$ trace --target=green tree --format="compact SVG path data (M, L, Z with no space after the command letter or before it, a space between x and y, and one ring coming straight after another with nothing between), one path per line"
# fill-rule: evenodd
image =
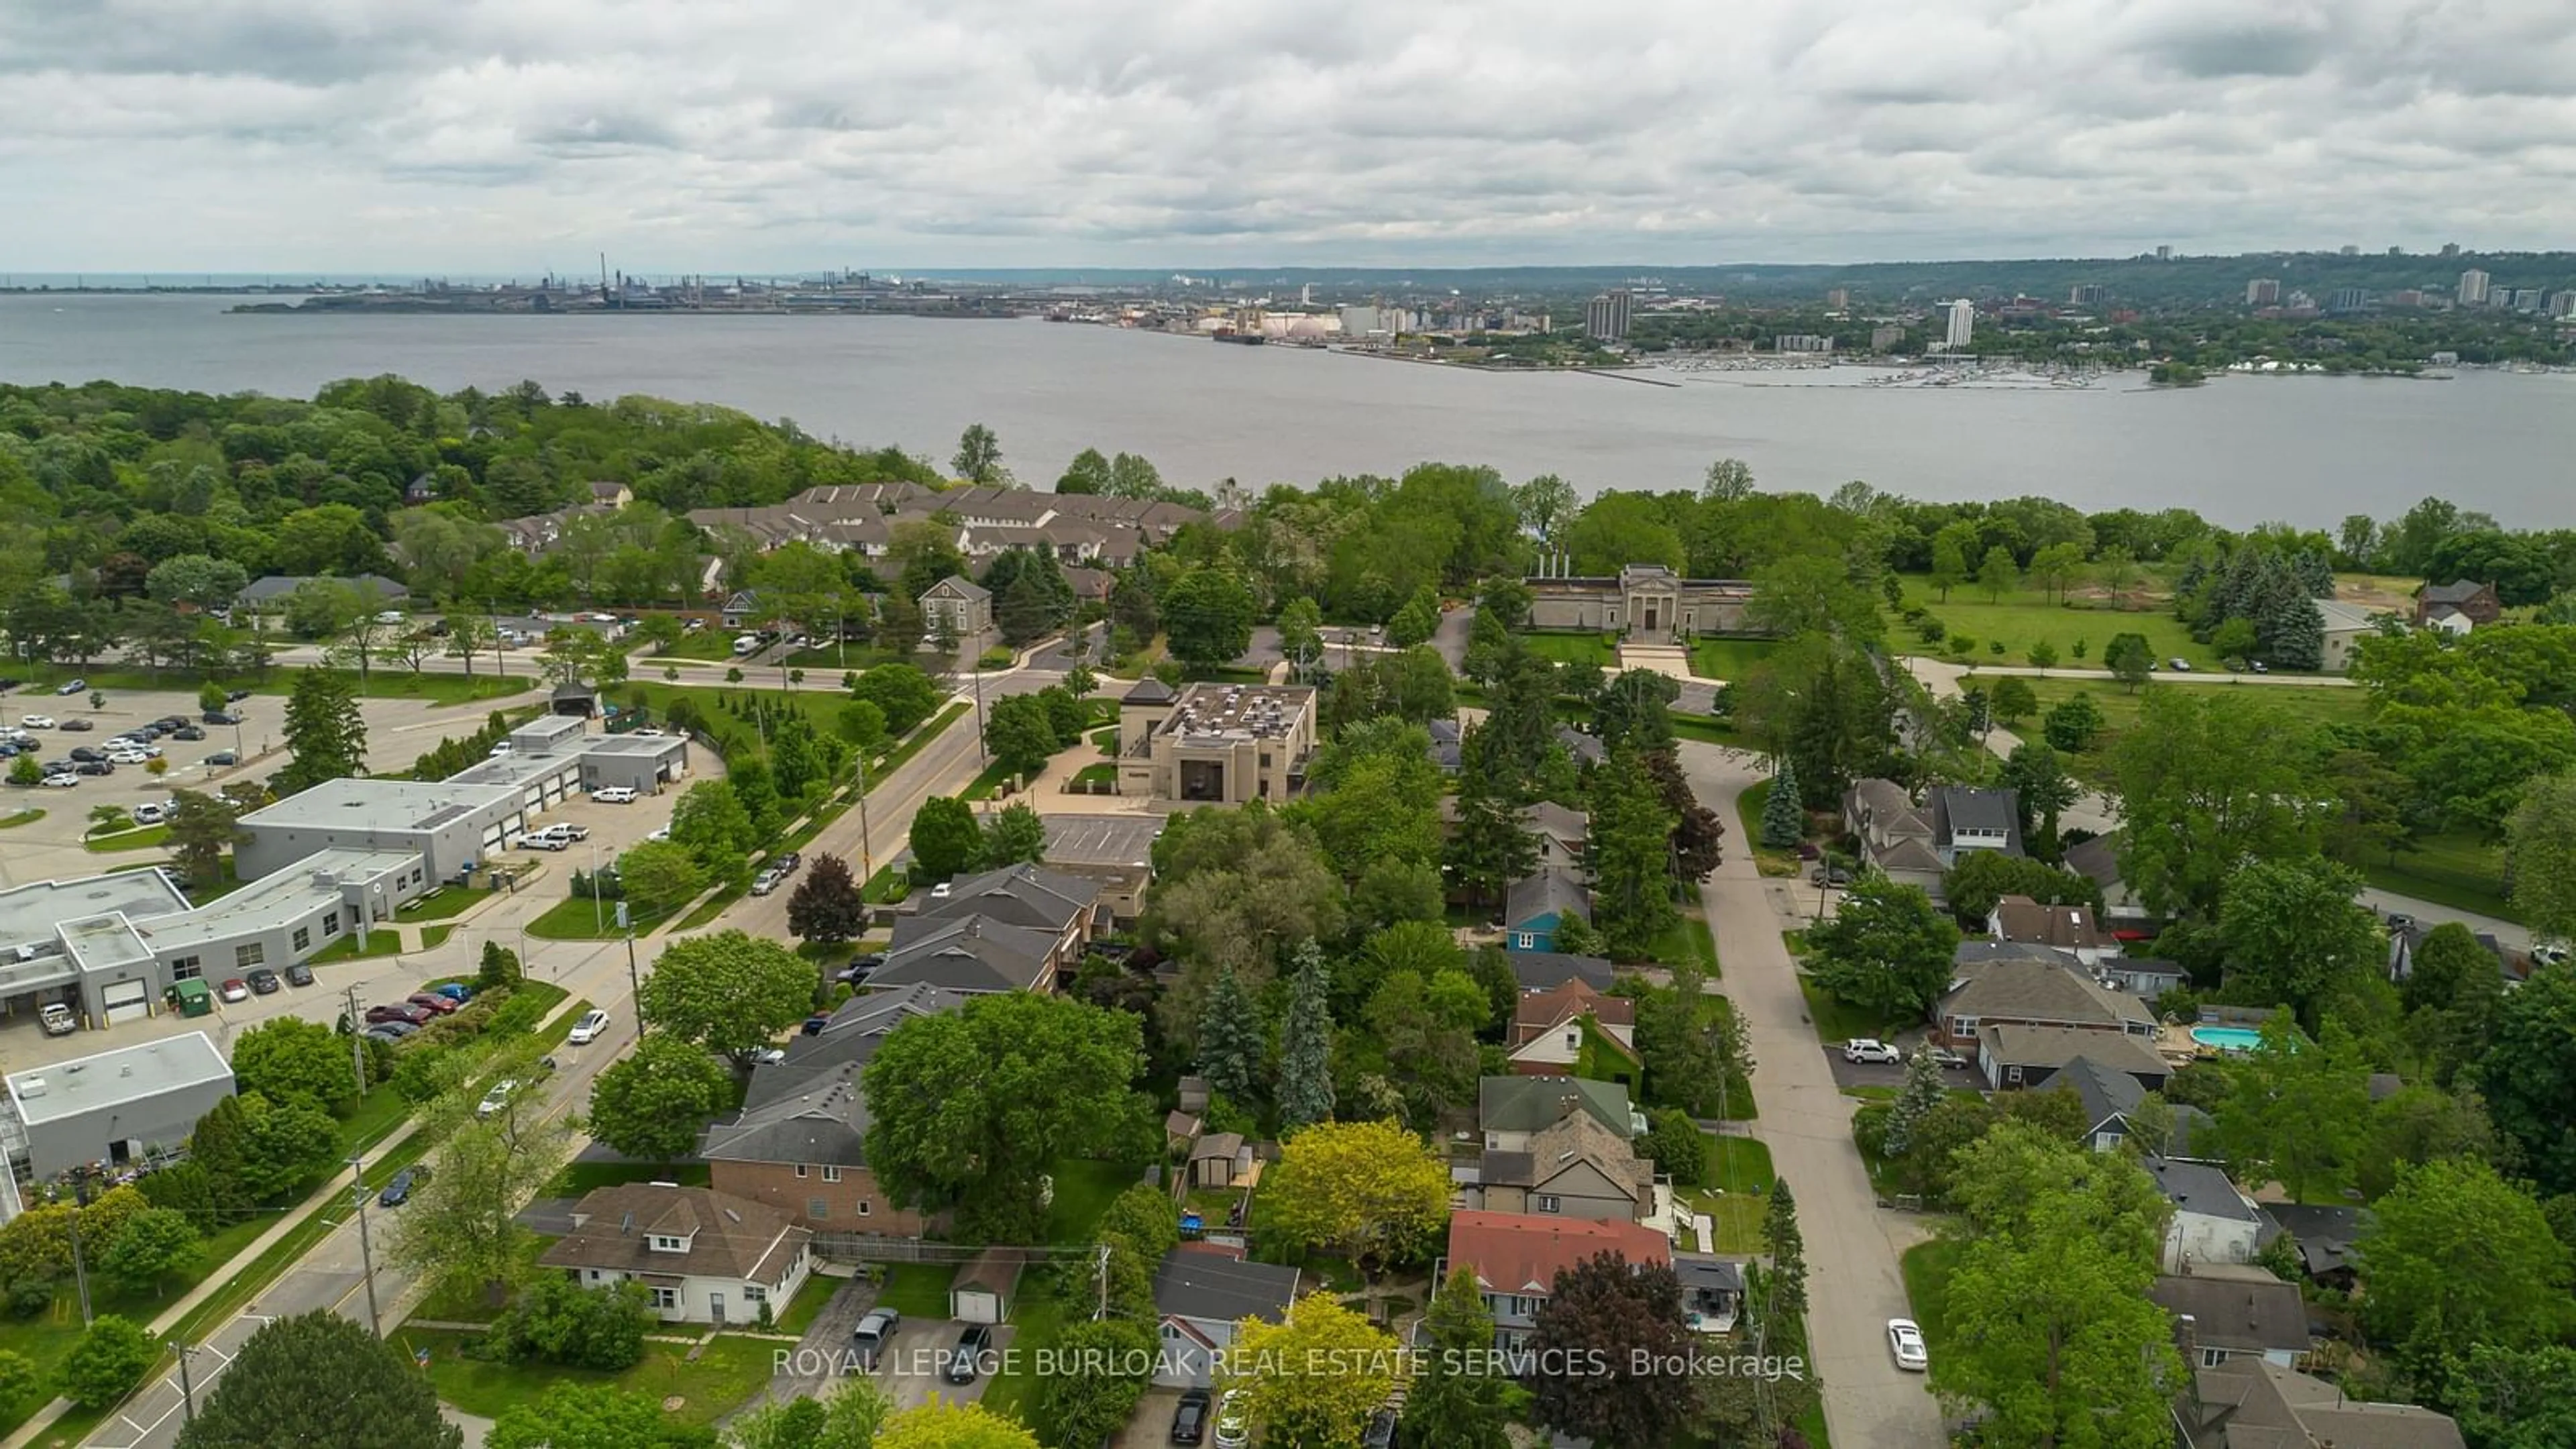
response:
M222 881L224 855L241 841L235 807L223 797L192 790L173 790L167 824L169 845L179 872L193 888L206 889Z
M475 987L479 990L516 987L523 978L522 967L516 953L503 946L496 940L488 940L479 958Z
M2231 1063L2227 1093L2215 1110L2216 1143L2240 1176L2251 1182L2276 1178L2298 1201L2328 1201L2350 1181L2367 1126L2369 1064L2359 1056L2351 1035L2330 1018L2317 1043L2303 1039L2287 1015L2277 1013L2264 1024L2258 1046Z
M367 730L348 679L333 669L313 668L300 673L285 710L284 737L293 759L276 777L271 788L282 797L334 779L359 777L365 773Z
M2315 832L2302 736L2271 708L2236 697L2236 692L2166 688L2144 696L2138 721L2109 753L2108 788L2122 819L2121 873L2150 910L2179 913L2204 922L2216 919L2223 890L2243 862L2293 858L2312 852Z
M2562 962L2537 968L2519 988L2504 994L2475 1076L2499 1131L2514 1144L2541 1193L2576 1193L2576 963Z
M1311 597L1300 596L1289 600L1281 606L1277 621L1282 655L1289 663L1294 677L1303 679L1323 657L1320 608Z
M909 833L912 878L919 883L945 881L978 868L982 862L983 836L970 805L961 797L932 796L925 800L913 819Z
M1946 603L1953 588L1968 581L1971 575L1968 556L1979 540L1975 525L1963 520L1943 526L1934 536L1931 543L1930 565L1931 583L1939 592L1941 602Z
M1638 1149L1653 1161L1658 1172L1669 1176L1676 1186L1697 1187L1706 1181L1709 1152L1708 1137L1685 1111L1666 1107L1651 1114L1651 1128Z
M2172 1442L2171 1385L2185 1381L2166 1313L2145 1295L2154 1280L2162 1198L2139 1167L2118 1154L2093 1154L2021 1124L2004 1124L1963 1152L1959 1179L1988 1191L1972 1215L1945 1301L1948 1344L1930 1363L1931 1385L1947 1405L1983 1404L1989 1409L1987 1433L1998 1443L2098 1445L2105 1449L2163 1449Z
M1808 935L1816 983L1848 1005L1866 1009L1888 1024L1919 1021L1951 982L1959 931L1920 887L1900 884L1875 871L1863 873L1846 892L1833 917L1810 928Z
M539 1274L492 1325L482 1344L485 1352L504 1363L539 1362L612 1373L634 1367L644 1357L645 1337L658 1323L647 1288L631 1280L586 1288L569 1274Z
M993 430L980 421L969 425L962 433L952 463L956 476L972 484L1010 486L1012 479L1003 464L1001 447Z
M177 1437L178 1449L329 1449L359 1443L391 1449L453 1449L462 1444L462 1429L443 1420L431 1384L399 1346L380 1340L353 1321L324 1309L267 1322L239 1351Z
M1446 845L1446 861L1452 878L1474 904L1501 900L1511 883L1527 876L1537 864L1537 842L1522 823L1518 791L1498 774L1494 742L1484 726L1470 727L1461 741L1454 824Z
M2102 665L2114 674L2116 679L2133 693L2149 680L2157 659L2152 647L2141 633L2123 632L2114 635L2103 648Z
M990 870L1013 864L1037 864L1043 861L1046 851L1046 833L1044 821L1032 805L1024 801L1011 803L988 817L982 828L982 864Z
M1266 1444L1357 1444L1371 1413L1389 1397L1395 1386L1396 1340L1329 1292L1319 1291L1293 1302L1281 1323L1246 1317L1237 1328L1239 1355L1227 1355L1223 1381L1230 1394L1237 1395Z
M2044 670L2056 666L2059 657L2056 646L2049 641L2041 640L2032 644L2026 652L2026 656L2032 666Z
M1165 586L1157 600L1171 656L1189 669L1207 671L1231 662L1248 650L1258 604L1249 586L1230 570L1205 566L1193 568Z
M197 1229L184 1212L156 1207L137 1212L109 1242L98 1263L107 1276L129 1292L158 1296L169 1281L198 1264L204 1256L204 1244Z
M1991 694L1991 711L1994 718L2009 727L2014 727L2037 711L2038 704L2035 692L2027 682L2017 676L2003 676L1996 681Z
M470 1097L461 1092L443 1098L437 1110L442 1118L457 1122L433 1157L433 1171L417 1185L381 1246L387 1260L417 1278L431 1293L481 1294L494 1305L535 1270L527 1245L532 1231L516 1221L516 1212L555 1174L567 1154L569 1126L522 1108L535 1094L520 1093L506 1109L482 1120L473 1115Z
M2076 872L2050 866L2038 859L2012 856L1996 850L1966 850L1958 853L1956 864L1943 874L1943 896L1950 910L1968 929L1981 929L1999 900L2006 895L2024 895L2044 904L2101 907L2099 884Z
M747 855L761 843L763 837L754 814L736 783L743 773L738 770L736 780L702 780L691 785L674 807L670 825L670 842L686 850L712 879L738 882L745 873Z
M1766 792L1760 819L1761 842L1765 847L1782 850L1793 848L1803 839L1805 824L1793 762L1783 758L1779 762Z
M1150 1134L1141 1099L1129 1086L1143 1068L1142 1023L1138 1017L1061 998L1014 992L976 998L957 1011L909 1021L890 1032L865 1070L863 1081L871 1116L865 1153L881 1184L898 1206L957 1210L960 1234L995 1242L1038 1242L1046 1224L1036 1179L1054 1159L1135 1151Z
M2373 913L2355 901L2363 882L2350 868L2312 855L2306 858L2258 859L2240 866L2226 884L2218 923L2229 995L2245 1004L2290 1006L2304 1026L2316 1027L2324 1007L2378 977L2386 957L2385 939Z
M1450 1196L1447 1168L1417 1135L1397 1122L1380 1120L1316 1123L1288 1138L1255 1203L1257 1226L1296 1248L1333 1248L1366 1266L1419 1260L1434 1248L1448 1221Z
M2259 645L2259 640L2253 621L2236 617L2223 623L2212 632L2209 647L2223 659L2241 662L2252 657Z
M748 1071L754 1055L807 1015L812 1000L813 974L808 964L786 947L736 929L672 942L663 949L643 983L637 1007L642 1022L731 1061L737 1070Z
M928 675L916 666L900 662L877 665L862 673L853 689L854 699L874 704L881 712L885 731L894 736L906 735L937 711L941 694Z
M2067 753L2082 753L2088 749L2107 723L2099 708L2087 694L2080 692L2047 711L2043 721L2043 737L2052 748Z
M589 1105L589 1129L596 1140L630 1157L666 1163L691 1155L707 1122L731 1103L731 1084L721 1064L698 1045L661 1031L646 1032L633 1051L602 1070L593 1082Z
M1622 750L1594 774L1586 857L1592 874L1592 924L1603 935L1611 955L1622 960L1644 960L1653 956L1657 942L1678 918L1667 865L1675 818L1664 806L1636 754Z
M1231 965L1220 966L1204 1006L1199 1025L1197 1066L1212 1092L1240 1106L1259 1101L1264 1034L1258 1012L1248 995L1242 990Z
M2396 1188L2377 1201L2356 1250L2369 1291L2363 1302L2363 1318L2375 1341L2392 1347L2401 1360L2422 1369L2465 1344L2520 1351L2541 1347L2564 1335L2571 1318L2569 1249L2551 1233L2536 1201L2484 1163L2449 1159L2401 1172Z
M273 1104L304 1106L342 1116L354 1109L360 1088L353 1075L347 1041L316 1021L285 1015L240 1031L233 1044L233 1069L239 1091L258 1093Z
M645 841L627 850L617 858L617 881L633 913L645 917L665 916L697 897L707 886L707 874L687 848L674 841Z
M534 1398L514 1403L499 1415L483 1442L487 1449L701 1449L714 1449L713 1433L702 1427L678 1424L663 1412L659 1396L612 1386L571 1381L554 1383ZM874 1449L890 1449L887 1441L880 1435Z
M1946 1099L1947 1091L1942 1068L1928 1048L1918 1048L1908 1060L1906 1078L1890 1110L1884 1137L1884 1152L1890 1157L1902 1156L1908 1151L1922 1122Z
M849 1376L825 1397L772 1400L746 1410L729 1420L725 1429L725 1449L874 1449L879 1429L892 1412L891 1403L872 1381ZM1072 1329L1065 1340L1070 1348Z
M1473 1268L1456 1267L1433 1295L1423 1327L1428 1340L1421 1370L1409 1387L1400 1426L1405 1442L1454 1449L1510 1449L1507 1427L1511 1420L1513 1389L1502 1376L1477 1371L1494 1344L1494 1321L1477 1288Z
M1999 544L1986 549L1978 567L1976 581L1993 602L1999 602L2002 595L2019 587L2021 582L2020 571L2011 549Z
M1311 940L1298 946L1287 1014L1283 1023L1278 1098L1284 1132L1328 1119L1335 1105L1331 1065L1334 1026L1328 1003L1329 977L1320 949Z
M32 787L41 783L45 775L36 755L30 754L20 754L13 759L8 774L8 780L10 784L22 787Z
M2060 859L2059 821L2062 813L2080 800L2082 791L2065 770L2054 747L2046 741L2026 741L2012 750L2003 773L2003 784L2015 792L2015 806L2027 848L2043 862Z
M145 1373L161 1358L161 1351L143 1329L118 1314L100 1314L90 1324L63 1361L61 1384L64 1394L83 1409L105 1409L117 1403L141 1381Z
M2533 778L2505 826L2510 898L2537 935L2563 943L2576 938L2576 773L2564 773Z
M1385 636L1388 646L1403 649L1427 642L1437 630L1440 620L1440 609L1436 590L1426 582L1387 623Z
M1057 481L1054 491L1065 495L1102 495L1110 492L1111 468L1110 461L1095 448L1087 447L1076 454Z
M1032 695L1018 695L996 701L988 711L985 731L986 743L996 761L1010 774L1026 778L1039 772L1060 746L1046 703Z
M2034 581L2063 603L2068 589L2078 581L2084 571L2086 548L2081 542L2067 541L2045 546L2035 551L2031 560L2031 575Z

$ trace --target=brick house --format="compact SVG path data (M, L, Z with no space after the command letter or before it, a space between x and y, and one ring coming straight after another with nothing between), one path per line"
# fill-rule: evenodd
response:
M2502 605L2494 584L2462 580L2447 584L2426 583L2417 592L2414 622L2421 627L2444 627L2455 618L2464 618L2475 626L2492 625L2501 618Z

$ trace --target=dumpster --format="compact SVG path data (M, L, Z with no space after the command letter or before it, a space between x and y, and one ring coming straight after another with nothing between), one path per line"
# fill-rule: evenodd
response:
M186 979L176 982L173 991L179 1013L186 1017L201 1017L210 1014L213 1004L212 994L207 983L201 979Z

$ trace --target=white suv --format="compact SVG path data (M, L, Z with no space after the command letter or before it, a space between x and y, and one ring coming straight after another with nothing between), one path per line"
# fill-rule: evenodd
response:
M1851 1039L1845 1044L1844 1053L1846 1061L1860 1063L1895 1064L1901 1062L1903 1056L1896 1047L1876 1039Z
M508 848L559 852L568 849L572 841L571 835L551 826L541 830L525 832L513 837L507 842Z
M578 1020L569 1033L567 1039L570 1044L579 1045L588 1044L596 1040L609 1024L610 1016L603 1010L593 1009Z
M591 797L594 801L606 804L623 804L635 802L638 792L631 787L611 786L592 790Z

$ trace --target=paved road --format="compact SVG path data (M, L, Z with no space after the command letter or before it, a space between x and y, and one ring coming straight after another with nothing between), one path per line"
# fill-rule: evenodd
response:
M559 1071L541 1093L521 1097L522 1108L550 1119L581 1108L597 1073L633 1042L634 1022L625 943L529 940L528 970L611 1012L610 1033L589 1046L558 1048ZM194 1392L206 1394L233 1353L269 1319L326 1307L363 1323L368 1312L358 1222L352 1213L243 1312L206 1337L192 1370ZM959 790L982 767L971 722L961 718L893 774L871 795L869 821L878 859L900 846L913 812L927 795ZM98 1449L168 1449L184 1419L175 1364L171 1372L149 1384L86 1442ZM389 1331L411 1308L411 1284L382 1261L387 1212L369 1206L366 1215L378 1249L376 1295L379 1317ZM765 898L744 898L706 929L734 927L784 937L785 891ZM486 906L474 922L473 950L486 934L513 932L520 921L555 903L555 892L543 891ZM426 977L472 968L466 933L435 951L409 956L409 973ZM986 698L1038 689L1058 677L1048 671L1030 670L985 677ZM859 814L854 810L824 833L812 849L857 852ZM648 939L637 953L648 964L662 942Z
M2346 676L2315 674L2257 674L2226 671L2182 671L2160 670L2155 677L2158 683L2356 688L2357 682ZM1907 662L1917 667L1919 674L1927 666L1960 674L2033 677L2107 683L2117 683L2117 676L2106 670L2061 667L2041 668L2022 666L1980 664L1964 667L1910 655Z
M1895 1370L1884 1341L1886 1319L1913 1316L1898 1268L1898 1253L1924 1235L1920 1221L1879 1209L1849 1128L1857 1101L1842 1094L1808 1017L1781 928L1802 923L1807 897L1788 881L1762 879L1747 854L1732 853L1703 890L1703 903L1714 925L1726 991L1747 1028L1760 1110L1751 1133L1770 1147L1775 1170L1795 1190L1809 1267L1809 1348L1822 1379L1827 1426L1834 1442L1878 1449L1937 1449L1946 1443L1939 1410L1920 1377ZM1724 819L1735 819L1735 797L1760 777L1745 754L1684 741L1680 755L1695 792Z

